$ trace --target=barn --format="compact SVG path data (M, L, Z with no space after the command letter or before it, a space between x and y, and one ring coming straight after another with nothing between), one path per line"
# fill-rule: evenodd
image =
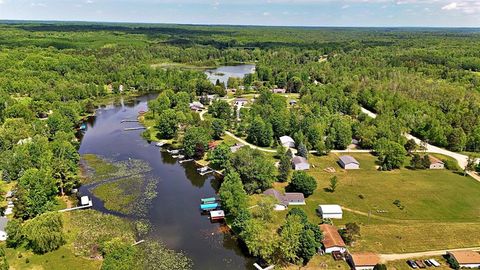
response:
M322 241L323 246L324 250L325 253L329 254L333 252L338 252L345 253L346 251L346 246L343 240L338 232L338 230L335 226L328 224L322 224L321 223L320 228L323 233L324 237Z
M317 213L323 218L321 219L342 219L343 215L343 213L342 208L338 205L319 205L317 209Z

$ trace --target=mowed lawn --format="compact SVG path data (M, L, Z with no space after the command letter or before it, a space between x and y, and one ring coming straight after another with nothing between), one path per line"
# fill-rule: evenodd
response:
M339 154L331 154L325 157L310 156L309 160L314 167L308 173L312 175L317 179L318 187L314 194L307 199L307 205L302 207L308 214L311 221L317 223L321 220L316 214L316 207L320 204L338 204L349 209L344 209L344 218L340 220L334 220L335 225L341 226L348 222L356 222L361 225L361 237L350 250L355 251L372 251L380 253L398 253L480 246L480 183L470 178L445 170L413 170L403 169L390 172L376 171L375 157L370 154L352 154L361 164L361 169L356 171L343 171L336 162ZM326 190L330 183L329 179L336 174L339 180L337 188L333 193ZM336 173L328 173L323 170L328 167L335 168ZM393 204L394 200L399 200L403 209Z
M361 169L345 171L337 164L338 154L330 154L329 156L323 157L310 156L310 162L316 167L307 172L317 179L318 187L314 194L307 199L309 213L314 214L315 206L319 204L333 203L365 213L369 213L373 216L380 216L387 219L419 221L429 221L480 222L480 183L470 178L445 170L414 170L404 169L386 172L376 170L375 157L370 154L352 154L360 163ZM330 185L330 178L335 175L339 178L339 182L335 192L329 192L325 190ZM336 173L330 173L323 171L327 167L335 168ZM394 200L399 200L403 210L394 204Z

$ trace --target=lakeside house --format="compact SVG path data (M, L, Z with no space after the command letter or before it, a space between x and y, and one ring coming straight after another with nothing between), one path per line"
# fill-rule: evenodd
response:
M284 94L286 93L286 89L282 88L274 88L276 89L272 89L272 93L279 94Z
M360 164L356 159L351 156L347 155L343 155L345 156L340 156L338 163L342 168L347 170L354 169L358 169L360 168Z
M283 145L285 147L290 148L294 148L295 146L295 141L289 136L283 136L279 138L281 145Z
M479 253L475 251L451 251L446 253L449 256L457 262L461 269L462 268L480 268L480 253Z
M317 213L323 218L321 219L342 219L343 217L343 213L342 209L339 205L335 205L332 204L328 205L319 205L317 209Z
M307 160L303 157L299 156L294 156L292 159L292 165L294 170L299 171L304 170L308 170L310 169L310 165Z
M280 192L272 188L267 190L263 192L264 195L273 197L277 200L278 204L282 206L287 207L291 205L304 205L306 204L305 200L304 195L303 193L287 193L283 194Z
M190 109L194 111L200 111L204 109L206 107L203 104L197 101L193 101L195 102L189 103L189 105Z
M248 103L248 99L246 98L237 98L234 100L234 104L237 106L241 106L240 107L244 106Z
M230 151L233 153L237 152L240 148L244 147L245 145L241 143L236 143L236 144L230 147Z
M6 227L8 222L8 218L6 217L0 217L0 241L6 241L7 239Z
M325 253L330 254L334 252L338 252L342 253L342 254L346 252L346 245L338 232L338 230L335 226L328 224L322 224L321 223L320 228L323 233L324 238L323 238L322 242L324 250Z
M347 261L351 264L352 268L352 269L359 270L373 270L374 267L380 262L380 258L378 254L367 252L363 252L365 253L357 253L349 254L347 257Z
M428 155L428 160L429 158L430 164L429 169L444 169L445 167L444 162L437 158L431 155Z

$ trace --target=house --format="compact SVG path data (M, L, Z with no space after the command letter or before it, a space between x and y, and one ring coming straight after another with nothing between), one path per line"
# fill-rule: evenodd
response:
M203 104L197 101L191 103L189 103L189 106L191 110L196 111L200 111L204 109L205 108Z
M236 144L230 147L231 152L233 153L237 152L240 148L244 147L244 144L238 143L236 143Z
M338 161L341 167L347 170L354 169L358 169L360 168L360 164L356 159L351 156L347 155L343 156L341 156Z
M328 224L321 224L320 227L324 237L322 241L324 250L325 253L330 254L334 252L346 253L346 245L338 232L338 230L335 226Z
M236 98L234 102L234 103L236 106L240 106L240 107L244 106L248 103L248 99L246 98Z
M281 145L283 145L285 147L290 148L294 148L295 146L295 141L289 136L283 136L279 138Z
M459 264L460 268L480 268L480 253L479 253L475 251L449 251L451 252L447 252L447 255L454 259L458 264Z
M351 254L347 257L347 261L349 262L352 267L352 269L359 270L373 270L374 267L380 262L380 258L377 254L373 253L366 252L364 253L357 253Z
M306 170L310 169L310 165L307 160L303 157L299 156L294 156L292 159L292 163L293 169L297 171Z
M428 155L428 160L429 158L430 164L429 169L444 169L445 167L444 162L437 158L431 155Z
M275 198L280 206L282 206L286 207L292 205L305 205L305 199L303 194L301 193L287 193L283 194L280 192L274 189L269 189L263 192L263 194L267 196L271 196Z
M342 219L343 215L343 213L342 208L338 205L319 205L317 209L317 213L323 218L321 219Z
M8 219L5 217L0 217L0 241L6 241L7 239L6 227L8 222Z
M272 90L272 93L279 94L284 94L286 93L286 89L282 88L276 88Z
M210 103L217 99L217 95L207 95L206 97L209 103Z

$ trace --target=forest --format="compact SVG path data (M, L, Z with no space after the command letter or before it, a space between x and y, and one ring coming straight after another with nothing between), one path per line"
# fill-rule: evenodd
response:
M0 24L0 168L3 181L16 185L15 222L10 222L9 235L16 236L6 244L11 247L25 245L35 252L43 253L55 250L66 242L59 229L37 236L48 227L62 228L62 223L58 216L50 213L55 208L58 196L67 195L80 184L78 142L75 135L81 119L92 113L103 100L116 95L139 95L145 93L160 93L158 98L149 103L151 121L155 122L159 140L177 138L181 134L187 156L201 159L207 151L209 140L222 138L226 129L256 145L263 147L276 147L279 137L289 135L297 141L299 151L305 156L312 150L321 155L335 149L345 149L354 138L362 149L375 149L385 171L404 166L405 157L411 149L403 134L412 133L424 141L453 151L474 154L480 152L480 33L477 29L369 28L316 28L113 24L10 22ZM313 224L302 222L303 214L295 212L287 216L283 231L277 237L288 239L288 228L301 225L302 241L296 250L289 250L290 242L280 241L282 253L253 245L261 231L260 221L252 218L245 212L244 197L268 189L274 180L287 181L291 176L288 168L278 174L260 153L244 150L228 158L222 157L228 149L220 147L214 153L208 152L209 159L228 172L221 193L240 197L227 207L236 219L233 226L244 239L253 254L275 261L303 264L310 259L320 236ZM228 89L241 87L234 95L257 93L258 97L249 109L240 111L241 121L237 121L232 109L226 101L215 101L209 108L210 119L199 121L199 115L188 107L190 102L203 99L210 94L225 96ZM228 85L212 84L201 68L237 63L255 63L255 72L242 79L229 80ZM289 107L287 98L269 92L273 88L285 88L288 93L299 94L298 104ZM104 253L127 252L120 243L108 243ZM372 120L360 111L362 107L377 113L378 117ZM305 180L306 176L293 174L294 178ZM279 158L292 154L279 151ZM167 69L161 65L178 64Z

